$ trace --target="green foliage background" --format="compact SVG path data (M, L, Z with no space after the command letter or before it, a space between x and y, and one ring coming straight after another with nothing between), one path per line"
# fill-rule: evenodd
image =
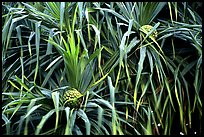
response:
M83 134L90 135L154 135L187 134L201 134L202 104L201 92L202 84L202 21L200 10L202 6L201 2L77 2L2 2L2 126L3 135L45 135L49 134L56 135L79 135ZM72 108L63 105L63 94L73 88L80 92L84 96L79 108ZM140 28L145 25L150 25L151 29L146 32Z

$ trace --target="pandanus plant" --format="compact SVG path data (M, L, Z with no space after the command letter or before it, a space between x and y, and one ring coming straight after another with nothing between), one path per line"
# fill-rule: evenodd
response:
M15 2L11 3L3 2L2 7L2 122L3 134L13 135L18 134L42 134L58 134L62 135L81 134L107 135L112 134L168 134L175 133L175 128L185 134L189 133L188 128L195 129L197 133L202 131L201 126L193 119L198 118L198 122L202 119L202 104L200 96L202 85L202 18L185 2L180 3L174 2L113 2L107 3L95 2L91 3L75 2ZM164 12L169 10L169 16L161 17ZM181 40L181 44L176 43Z

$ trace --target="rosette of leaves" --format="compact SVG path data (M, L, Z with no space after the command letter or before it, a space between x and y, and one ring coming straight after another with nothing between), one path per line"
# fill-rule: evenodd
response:
M83 95L77 90L73 88L67 91L63 94L63 105L66 107L75 108L79 108L83 100Z

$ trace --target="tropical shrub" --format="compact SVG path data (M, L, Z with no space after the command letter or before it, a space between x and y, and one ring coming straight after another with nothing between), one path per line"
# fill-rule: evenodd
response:
M187 2L2 2L2 130L4 135L48 135L91 135L159 135L182 134L201 134L202 104L201 98L202 76L202 22L200 10L203 3L195 2L191 3Z

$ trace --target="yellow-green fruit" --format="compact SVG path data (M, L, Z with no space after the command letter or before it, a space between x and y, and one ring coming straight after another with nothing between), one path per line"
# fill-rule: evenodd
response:
M150 29L154 28L150 25L144 25L140 28L140 32L141 31L146 34L152 30ZM153 36L155 39L157 36L157 31L156 30L149 36Z
M67 107L67 106L71 108L79 108L81 104L83 99L83 95L78 91L76 89L73 89L66 91L63 96L64 104L65 107Z

